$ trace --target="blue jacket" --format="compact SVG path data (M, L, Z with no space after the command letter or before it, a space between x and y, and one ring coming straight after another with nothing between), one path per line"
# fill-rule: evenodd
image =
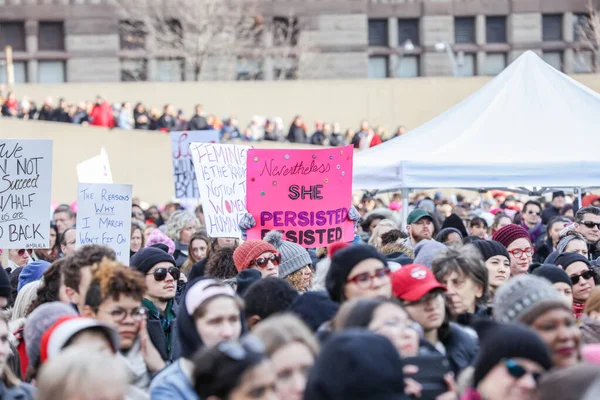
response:
M153 380L150 387L150 398L153 400L172 400L176 399L181 400L199 400L189 380L183 371L181 365L182 360L180 359L173 363L158 374Z

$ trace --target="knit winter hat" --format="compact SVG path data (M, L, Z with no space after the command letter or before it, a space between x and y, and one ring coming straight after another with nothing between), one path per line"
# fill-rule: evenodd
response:
M148 239L146 241L145 247L150 247L156 244L162 243L168 247L168 253L173 254L175 250L175 244L172 239L171 239L159 229L155 229L148 235Z
M22 287L29 283L40 279L45 271L52 265L48 262L43 260L36 260L24 266L24 267L19 276L17 290L20 291Z
M514 224L510 224L503 227L494 233L492 240L499 242L507 248L508 248L511 243L520 238L524 238L531 242L530 236L526 230L522 227L518 225Z
M509 254L505 246L499 242L492 240L480 240L470 243L473 245L479 250L483 257L483 260L486 261L492 257L499 255L505 257L510 260Z
M457 214L453 213L445 219L442 225L442 229L449 228L454 228L458 230L463 238L468 236L468 233L465 226L463 221Z
M273 245L262 240L247 240L235 249L233 256L234 262L237 270L242 271L249 268L252 262L263 253L268 252L277 253L277 249Z
M147 247L139 250L130 260L130 265L138 271L145 275L157 264L161 262L167 262L171 264L175 267L176 265L174 258L169 254L158 248L152 247Z
M339 304L332 301L327 293L323 291L310 291L296 297L296 298L289 307L289 311L297 315L314 332L316 332L322 324L333 319L339 309Z
M281 255L281 261L279 267L279 277L283 278L301 269L307 265L312 265L312 260L306 249L305 249L299 245L283 239L282 233L278 231L271 231L264 237L264 241L273 245Z
M242 271L238 274L236 279L237 285L236 293L242 297L249 287L255 282L261 279L262 275L260 271L256 269L249 269Z
M520 324L504 324L489 320L481 320L475 325L479 338L479 349L474 366L473 385L475 388L484 377L499 363L503 360L514 358L523 358L536 362L545 369L548 370L552 367L552 360L546 345L537 333L530 329Z
M533 275L541 277L547 279L552 284L562 282L572 287L572 283L570 278L566 272L560 268L555 265L545 264L537 268L533 271Z
M348 277L355 266L361 262L368 259L375 259L380 260L383 264L387 266L387 260L384 255L378 252L374 247L367 245L360 244L347 247L336 252L332 260L326 279L326 288L332 300L336 302L342 302L343 297L343 291Z
M62 317L67 316L77 316L76 311L68 305L58 302L52 302L43 304L36 308L28 317L24 329L24 336L26 351L30 365L37 366L40 361L40 349L42 336L46 330Z
M414 264L418 264L428 266L426 267L431 268L432 262L438 253L447 248L444 244L433 240L423 240L417 244L414 250Z
M555 261L555 265L562 267L565 271L570 265L576 262L583 262L589 267L591 266L590 261L584 256L576 253L565 252L558 255Z
M528 275L520 275L511 279L505 284L499 288L495 295L493 309L493 314L495 319L501 322L521 322L528 325L532 323L538 316L552 309L561 308L571 311L563 296L545 279L536 276Z
M350 246L350 244L345 242L337 242L330 244L327 248L327 254L330 259L333 258L334 255L337 251L349 246Z
M346 400L353 399L402 400L406 399L404 393L403 364L399 355L390 341L384 337L365 330L350 329L332 337L327 341L313 367L308 380L304 398L312 400Z
M2 297L7 298L10 302L11 290L10 279L5 269L4 268L0 268L0 297Z
M119 348L119 336L116 331L103 323L90 318L84 318L77 316L64 316L56 321L42 336L40 347L40 361L43 363L59 354L61 351L73 337L82 332L88 330L94 330L103 333L107 340L111 345L113 352L116 353Z
M571 233L563 237L558 243L556 247L556 251L559 253L564 253L566 248L571 241L574 240L580 240L585 241L585 239L580 235L575 233Z
M462 241L463 237L463 236L461 232L457 229L453 227L446 227L448 228L441 229L437 235L435 236L435 240L438 242L443 243L451 233L457 233L460 237Z

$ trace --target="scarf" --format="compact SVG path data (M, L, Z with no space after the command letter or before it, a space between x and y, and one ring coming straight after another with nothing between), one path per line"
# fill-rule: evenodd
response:
M521 226L528 232L531 239L532 244L535 246L536 240L543 234L542 229L542 223L540 222L533 227L531 228L528 227L525 222L522 222Z
M143 390L148 390L150 383L150 378L145 361L141 352L141 344L138 336L138 338L127 352L119 352L118 355L124 362L128 371L130 377L129 384L137 387Z
M149 319L159 320L162 328L165 335L167 348L167 353L171 355L171 326L172 322L175 318L175 315L172 309L173 305L173 299L169 300L166 307L164 315L159 311L151 301L144 298L142 301L143 305L148 309L149 315Z
M582 344L595 344L600 343L600 321L597 321L585 315L582 316L580 328L582 335Z
M572 308L574 313L575 318L578 319L583 315L584 307L585 309L585 304L583 303L577 303L574 299Z

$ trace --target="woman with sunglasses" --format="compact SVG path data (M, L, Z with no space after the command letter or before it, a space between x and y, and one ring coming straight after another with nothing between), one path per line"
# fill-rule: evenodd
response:
M556 290L546 279L531 275L523 275L512 279L498 290L494 299L493 314L496 320L503 323L518 322L525 324L538 333L550 351L553 366L559 368L577 364L580 359L580 349L581 333L576 324L572 309L568 305L563 295Z
M557 258L555 263L565 271L570 277L573 287L573 311L575 318L580 318L583 313L584 308L592 290L596 285L597 274L591 269L591 265L587 257L576 253L561 253Z
M211 348L224 341L237 341L246 330L243 324L243 303L236 295L231 287L214 279L206 278L201 278L189 283L184 292L176 322L177 326L176 332L181 348L181 357L158 374L151 383L150 392L152 400L197 400L198 396L194 390L194 382L192 378L194 366L193 357L202 347Z
M523 227L513 224L509 224L500 229L493 235L492 240L499 242L506 248L510 256L511 277L528 273L528 268L532 261L534 250L529 234Z
M261 240L247 240L235 249L233 256L236 268L240 272L247 269L256 269L261 272L262 278L271 277L279 277L279 267L281 258L275 247L271 244Z
M542 373L548 370L552 367L551 357L545 344L537 334L526 327L518 324L502 324L491 321L483 321L477 324L477 330L480 340L479 352L470 379L469 389L462 395L461 400L502 400L531 399L535 393L538 381Z
M239 342L224 341L212 348L205 349L194 358L194 369L193 374L194 388L199 398L209 400L277 400L285 397L279 397L276 392L276 376L273 364L266 355L263 343L254 336L246 336Z

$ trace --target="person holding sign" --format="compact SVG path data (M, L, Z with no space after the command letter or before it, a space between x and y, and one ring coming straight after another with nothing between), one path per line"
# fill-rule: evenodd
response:
M238 246L233 255L236 268L240 272L247 269L257 269L261 272L262 278L279 276L279 267L281 260L281 256L273 245L261 240L249 240Z
M264 241L273 245L278 250L281 255L281 263L279 267L279 277L285 279L289 282L300 292L304 292L309 289L313 279L314 271L311 258L306 249L297 244L284 240L281 232L277 231L271 231L265 237Z

